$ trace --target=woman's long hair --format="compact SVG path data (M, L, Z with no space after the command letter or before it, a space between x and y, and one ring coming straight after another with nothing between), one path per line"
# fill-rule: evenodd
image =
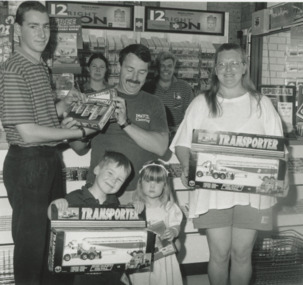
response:
M220 46L217 50L215 54L214 61L214 66L212 70L211 76L211 80L210 89L205 92L206 99L210 112L210 116L215 117L222 115L222 110L220 105L217 99L217 95L220 88L220 83L215 70L217 63L219 53L223 51L235 50L241 55L242 63L246 65L247 67L245 72L242 76L242 84L243 88L247 90L253 98L257 99L258 107L261 97L250 78L249 73L249 68L246 55L244 50L242 49L240 45L232 43L225 43Z

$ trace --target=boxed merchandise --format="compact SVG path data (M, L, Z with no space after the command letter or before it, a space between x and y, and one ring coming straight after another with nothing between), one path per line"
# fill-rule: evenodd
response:
M176 254L176 249L173 241L169 241L166 239L161 239L162 234L163 235L166 230L167 229L165 224L162 220L158 222L152 223L148 226L148 230L151 231L160 237L160 238L158 238L155 245L154 256L153 260L155 261L172 254Z
M113 87L112 89L108 89L104 91L87 94L87 100L83 103L75 103L71 106L71 110L67 116L72 117L76 120L80 122L82 126L89 128L100 129L101 131L110 119L114 120L114 111L116 107L116 104L113 98L117 97L117 92Z
M60 74L52 74L52 78L54 83L57 96L58 99L61 99L67 95L74 85L74 74L70 73L62 73Z
M105 271L135 270L149 267L153 260L153 255L155 240L155 234L147 230L145 216L137 213L133 206L128 206L110 207L106 206L92 207L71 207L62 213L58 211L55 205L53 205L51 216L51 231L48 262L50 271L58 274L63 273L101 273Z
M226 132L210 132L203 130L195 129L193 133L188 180L191 187L201 188L215 190L232 191L250 193L255 193L280 197L285 197L284 181L286 169L286 163L284 159L285 153L284 154L285 141L284 137L238 133Z
M78 49L83 49L82 33L81 20L79 17L65 16L51 16L50 19L50 28L52 37L55 41L51 45L55 44L54 48L53 59L53 64L55 67L62 66L68 66L72 64L71 68L80 67L78 60Z

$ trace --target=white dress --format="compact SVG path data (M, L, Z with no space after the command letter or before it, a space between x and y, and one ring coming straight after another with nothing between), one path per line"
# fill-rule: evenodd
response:
M162 258L154 262L152 268L152 272L140 272L134 273L129 275L132 285L183 285L182 277L179 264L175 254L173 254ZM167 207L146 208L146 215L147 221L151 223L151 224L155 222L164 221L166 227L180 225L183 217L183 214L179 207L176 204L168 202Z
M175 146L183 146L191 149L192 133L193 129L203 129L214 132L218 131L222 131L242 133L250 133L262 135L283 136L283 132L281 120L269 98L263 95L261 101L258 109L257 101L248 93L239 97L231 99L218 98L220 104L222 108L222 115L214 118L209 116L209 109L204 95L199 95L192 101L187 110L184 119L179 128L169 148L175 153ZM193 218L205 213L210 209L225 209L230 208L236 205L249 205L254 208L261 209L271 208L276 202L276 198L264 195L244 193L217 191L201 189L197 189L190 192L190 210L189 217Z

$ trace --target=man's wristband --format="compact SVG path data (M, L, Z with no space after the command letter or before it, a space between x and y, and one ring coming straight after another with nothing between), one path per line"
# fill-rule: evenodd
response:
M86 136L86 132L83 126L79 126L79 128L82 132L82 135L81 139L84 139Z
M131 122L128 118L125 123L121 125L120 126L121 129L123 129L128 126L131 125Z

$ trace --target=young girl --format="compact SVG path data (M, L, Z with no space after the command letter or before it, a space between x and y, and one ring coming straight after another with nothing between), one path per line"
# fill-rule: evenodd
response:
M139 203L137 204L143 203L146 211L146 218L149 226L159 221L163 221L166 227L166 229L162 236L156 236L156 248L160 241L160 237L163 240L173 241L178 235L180 230L180 226L183 216L182 212L175 202L169 180L167 169L158 161L153 161L145 164L139 172L139 178L136 190L133 197L134 204ZM140 272L131 274L130 279L133 285L140 285L144 284L153 285L176 285L183 284L179 265L175 254L172 254L157 260L153 264L150 272Z

